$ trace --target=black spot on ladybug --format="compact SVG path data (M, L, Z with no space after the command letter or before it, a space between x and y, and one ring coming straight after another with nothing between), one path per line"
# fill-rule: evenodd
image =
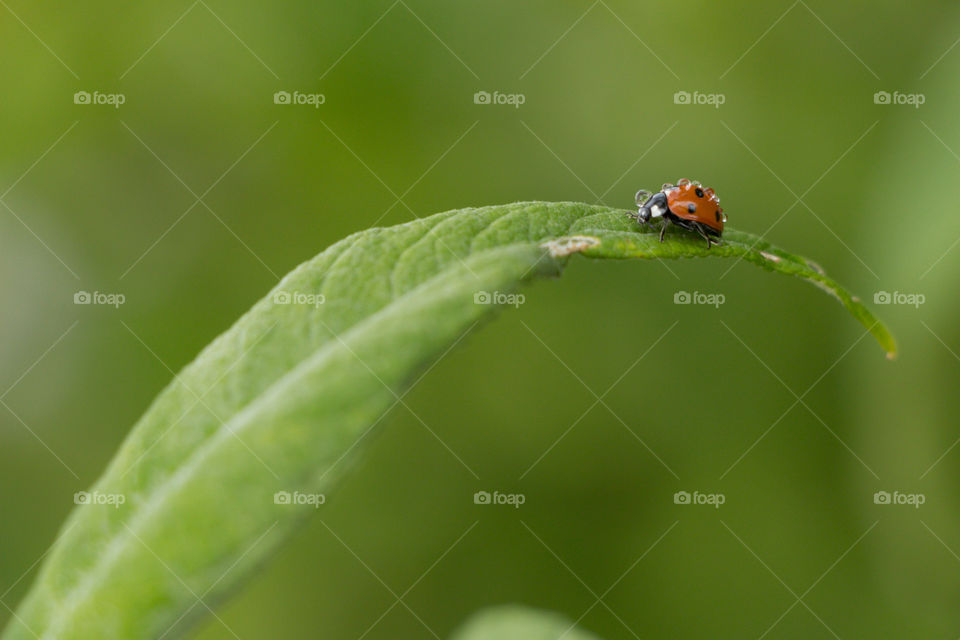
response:
M719 211L716 211L715 214L715 218L717 222L720 222L721 220L721 215Z
M704 193L702 189L698 188L695 191L697 197L702 198L704 197Z
M688 206L688 212L692 214L693 213L695 213L697 208L695 204L691 202Z

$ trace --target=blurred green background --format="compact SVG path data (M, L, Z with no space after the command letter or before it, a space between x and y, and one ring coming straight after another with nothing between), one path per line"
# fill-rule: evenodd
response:
M842 308L808 285L725 260L603 264L575 258L562 280L533 285L524 305L471 335L414 388L406 401L438 437L402 407L393 411L362 462L283 551L197 630L199 638L443 638L473 611L512 601L559 611L605 638L837 637L954 638L960 633L960 510L954 481L960 471L960 327L957 323L960 219L955 197L960 153L960 8L953 3L707 2L550 1L198 2L69 4L2 0L0 10L1 143L0 148L0 487L0 625L9 618L79 491L93 483L137 417L172 376L289 270L349 233L454 208L532 199L596 201L629 209L635 191L687 176L716 188L731 224L813 259L870 303L878 292L923 295L923 305L873 305L899 339L902 356L892 363ZM479 490L525 494L521 508L474 505ZM77 291L123 293L122 307L74 305ZM723 293L723 306L674 305L677 291ZM674 504L677 491L724 494L722 507ZM923 494L922 507L874 503L878 491ZM321 106L273 103L277 91L324 94ZM124 95L122 106L74 103L78 91ZM479 91L524 95L523 106L474 103ZM675 103L682 92L723 95L722 106ZM898 95L923 95L923 105L895 104Z

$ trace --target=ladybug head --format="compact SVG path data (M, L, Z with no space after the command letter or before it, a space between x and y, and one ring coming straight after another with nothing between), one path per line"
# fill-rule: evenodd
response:
M647 225L652 218L660 217L668 208L667 196L662 192L652 193L646 190L642 190L637 193L636 200L638 208L638 212L634 217L642 224Z

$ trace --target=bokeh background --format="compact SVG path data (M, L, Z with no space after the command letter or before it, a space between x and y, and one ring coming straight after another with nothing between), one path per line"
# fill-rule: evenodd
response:
M100 1L70 4L3 0L0 5L0 332L0 625L9 618L79 491L92 484L147 404L179 369L293 267L349 233L454 208L532 199L598 202L630 208L635 190L688 176L715 187L733 226L812 258L871 304L878 291L923 297L923 304L873 305L898 338L902 355L892 363L843 309L812 286L728 261L597 263L574 258L564 278L531 286L524 305L469 336L413 389L406 401L439 438L402 407L394 409L362 462L285 549L217 612L195 630L197 638L444 638L471 613L490 604L516 602L561 612L606 638L955 638L960 632L960 511L955 481L960 470L960 326L957 322L960 221L955 190L960 169L960 7L948 2L630 2L623 0L437 2L432 0L123 3ZM474 505L479 490L524 494L521 508ZM722 307L673 304L677 291L724 294ZM722 507L674 504L677 491L724 494ZM74 305L77 291L123 294L123 306ZM123 94L122 106L74 103L78 91ZM479 91L523 94L522 106L474 103ZM323 105L274 104L277 91L324 95ZM922 506L874 503L879 491L922 496ZM717 103L677 104L683 91Z

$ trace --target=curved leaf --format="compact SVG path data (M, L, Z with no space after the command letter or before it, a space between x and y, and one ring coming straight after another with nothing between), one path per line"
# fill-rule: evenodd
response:
M494 309L482 292L509 292L536 276L557 274L574 252L595 258L737 257L771 270L804 278L834 295L892 354L895 346L889 333L862 304L812 264L741 232L727 231L724 244L708 250L700 238L674 230L663 244L616 209L582 204L533 202L446 212L395 227L366 230L341 241L287 275L272 292L204 350L152 403L90 494L89 504L80 504L71 515L3 639L141 638L176 635L208 611L207 603L221 596L278 546L297 520L313 511L318 492L329 490L357 452L357 443L399 397L414 371L455 342L458 336Z
M575 623L556 613L546 612L515 605L504 605L483 610L473 616L452 636L453 640L600 640L597 636L584 631L576 627Z

